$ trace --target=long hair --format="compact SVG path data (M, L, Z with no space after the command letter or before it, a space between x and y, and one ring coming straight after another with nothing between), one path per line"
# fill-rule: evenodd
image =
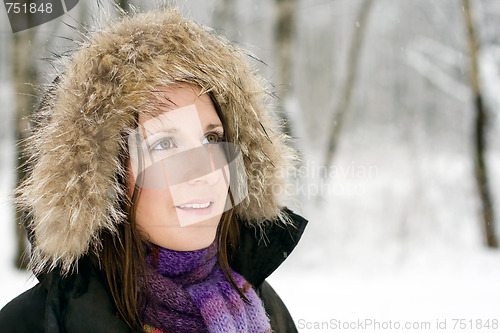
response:
M126 220L118 228L117 233L103 232L101 236L102 248L99 257L105 279L109 288L111 295L119 315L128 325L132 330L141 330L143 325L141 318L142 297L148 289L145 273L146 265L146 248L147 242L142 239L136 224L136 213L141 189L136 183L131 197L122 198L121 207L126 216ZM217 230L216 237L218 241L218 262L226 279L235 289L246 303L250 303L243 292L236 284L233 278L229 264L238 247L239 231L238 223L232 209L222 214ZM209 94L224 128L225 121L221 112L213 97ZM121 162L124 169L128 166L129 157L128 152L124 152L121 156ZM126 174L116 176L122 188L126 188L127 184ZM228 194L230 201L234 204L232 193L229 188ZM135 120L138 124L138 114Z

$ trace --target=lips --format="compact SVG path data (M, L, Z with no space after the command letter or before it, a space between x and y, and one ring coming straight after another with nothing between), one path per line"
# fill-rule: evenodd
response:
M210 214L214 205L214 198L197 198L199 199L192 200L175 206L177 210L187 213L195 215L203 215Z
M190 208L197 209L201 209L209 207L212 203L213 202L205 202L207 203L203 203L197 204L196 203L190 204L186 204L178 206L179 208L183 209Z

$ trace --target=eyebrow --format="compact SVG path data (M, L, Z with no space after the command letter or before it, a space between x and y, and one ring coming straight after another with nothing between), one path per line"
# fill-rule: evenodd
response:
M167 128L168 129L163 129L160 131L153 132L149 132L146 128L142 127L142 133L145 139L149 138L151 136L156 134L160 132L163 133L171 135L173 134L177 134L179 133L179 129L175 127Z
M207 125L205 129L206 131L213 130L215 128L221 127L224 131L224 129L221 123L211 123Z

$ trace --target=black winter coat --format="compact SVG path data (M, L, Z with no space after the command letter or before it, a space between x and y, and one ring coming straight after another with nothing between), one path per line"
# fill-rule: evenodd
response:
M10 333L21 332L44 332L51 333L76 332L117 333L131 331L124 321L118 317L107 287L96 267L90 263L89 258L84 258L78 263L79 272L63 278L55 272L39 276L39 283L10 302L0 312L0 332ZM266 240L259 240L259 232L240 223L240 242L237 255L231 263L231 267L245 277L256 289L263 302L271 321L271 326L274 332L298 332L286 307L265 279L282 263L297 244L308 221L286 209L295 225L268 224L265 229Z

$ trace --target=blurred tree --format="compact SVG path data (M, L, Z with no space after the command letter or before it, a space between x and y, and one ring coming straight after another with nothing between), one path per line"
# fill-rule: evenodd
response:
M362 49L363 41L365 34L368 17L373 1L371 0L362 0L356 20L356 26L354 29L347 59L347 74L345 82L343 86L343 90L335 110L327 132L328 137L327 146L327 150L325 155L324 164L327 171L332 164L339 138L342 128L346 113L348 112L351 102L352 92L356 82L359 60Z
M469 0L463 0L462 2L465 21L467 32L467 39L470 58L470 83L474 100L475 113L474 134L474 162L475 180L478 188L481 204L484 232L486 239L487 246L493 248L498 248L498 243L495 231L495 221L490 188L489 189L488 170L485 157L486 144L485 139L486 135L487 115L483 101L483 94L480 83L478 60L479 41L475 31L475 24Z
M292 135L292 130L290 124L289 118L286 113L286 103L291 92L293 79L293 49L296 25L296 0L275 0L275 10L276 16L274 28L274 40L276 60L278 72L277 92L281 102L279 107L283 111L281 116L283 120L285 134Z
M12 42L13 75L13 82L15 94L16 134L16 142L25 139L29 134L29 129L28 118L31 114L33 105L35 104L35 93L34 86L27 82L34 82L36 78L36 69L33 60L34 29L29 29L24 31L13 34ZM16 219L17 225L16 232L17 244L15 264L19 269L25 269L27 265L27 259L25 252L27 247L26 240L26 232L23 224L26 211L22 211L16 210ZM17 177L16 182L18 186L26 175L23 166L26 162L26 157L22 155L20 147L16 144L17 168Z

